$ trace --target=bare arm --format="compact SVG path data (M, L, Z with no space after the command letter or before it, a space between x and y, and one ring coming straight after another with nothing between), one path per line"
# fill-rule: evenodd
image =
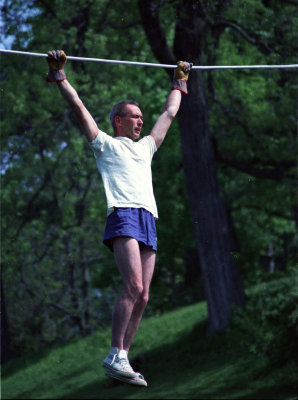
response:
M172 85L172 89L163 108L162 112L160 116L156 122L151 132L151 136L154 138L157 148L161 145L171 124L177 113L179 109L181 102L182 93L187 94L187 82L190 69L193 64L187 62L179 61L175 69L174 74Z
M57 84L62 95L70 106L74 112L78 120L81 129L89 142L93 140L97 137L98 133L98 128L96 123L91 115L79 97L75 89L74 89L66 79L56 83Z
M161 145L171 124L177 113L179 109L181 101L181 90L172 90L169 95L164 105L162 112L160 116L157 120L151 132L151 136L154 138L157 148Z
M67 58L66 53L62 50L54 50L49 52L48 53L47 61L49 68L49 70L46 81L51 82L56 82L58 86L63 97L64 97L75 113L78 120L80 126L88 141L92 141L97 137L98 133L98 128L94 120L89 112L86 108L75 90L66 79L66 75L64 70L64 66L66 62Z

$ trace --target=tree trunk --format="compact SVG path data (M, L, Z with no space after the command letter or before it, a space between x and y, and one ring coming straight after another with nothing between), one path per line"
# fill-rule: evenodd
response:
M190 93L183 97L178 119L181 137L184 170L190 205L193 218L196 240L196 245L201 266L208 306L209 316L207 332L211 334L224 329L228 324L230 317L231 304L242 306L244 302L244 294L238 271L231 253L231 237L229 231L227 214L218 190L215 159L209 131L208 110L204 93L204 83L202 71L194 70L190 72L188 87ZM173 53L167 44L166 36L159 18L159 11L160 3L154 0L139 0L139 7L143 24L149 43L156 58L162 63L174 63L179 60L187 60L198 65L203 63L204 49L204 42L207 36L208 2L192 0L181 0L176 9L176 28ZM224 2L220 2L218 12L223 6Z
M69 295L70 307L72 311L72 318L74 322L79 328L81 334L84 335L85 333L85 326L84 321L81 314L79 303L79 296L77 292L76 285L76 276L75 271L76 267L74 262L70 260L70 261L68 265L68 274L69 278L68 281L69 291Z
M219 192L216 174L216 167L213 149L209 133L208 110L204 95L203 77L201 71L193 71L190 78L188 95L184 96L178 116L182 147L183 163L190 206L193 219L196 242L208 305L209 316L208 331L210 333L224 329L229 322L231 303L242 307L244 303L244 296L238 272L231 252L232 242L229 230L227 214Z
M90 278L88 264L84 259L84 248L85 244L83 239L80 239L79 243L80 249L80 260L82 275L82 281L81 290L83 306L83 315L85 330L85 334L89 334L93 331L92 330L90 323L91 316L90 313L90 301L89 294Z
M10 333L8 327L8 319L6 310L6 306L4 293L2 275L2 269L1 271L1 364L3 364L9 360L12 356L10 341Z

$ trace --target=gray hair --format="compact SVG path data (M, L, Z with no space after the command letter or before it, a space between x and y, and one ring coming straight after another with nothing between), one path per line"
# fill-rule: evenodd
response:
M126 105L130 104L135 105L139 107L139 105L136 101L132 100L122 100L114 105L111 110L109 115L110 121L114 130L116 129L115 122L115 117L118 116L124 117L127 115L126 106Z

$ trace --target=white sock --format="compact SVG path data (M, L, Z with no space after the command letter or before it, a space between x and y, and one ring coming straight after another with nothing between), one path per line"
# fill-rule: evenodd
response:
M123 349L121 350L120 350L118 354L119 358L126 358L127 360L127 351Z
M110 355L114 356L116 354L120 354L121 351L121 358L128 358L128 351L123 349L121 350L120 350L116 347L111 347L110 350Z

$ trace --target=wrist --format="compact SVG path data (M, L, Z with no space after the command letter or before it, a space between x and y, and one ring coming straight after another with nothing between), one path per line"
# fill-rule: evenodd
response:
M49 82L57 82L62 81L66 79L66 75L64 69L62 68L63 69L56 70L50 69L47 76L46 81Z
M182 93L187 94L188 94L187 86L187 82L185 80L181 79L173 79L172 86L172 90L180 90Z

